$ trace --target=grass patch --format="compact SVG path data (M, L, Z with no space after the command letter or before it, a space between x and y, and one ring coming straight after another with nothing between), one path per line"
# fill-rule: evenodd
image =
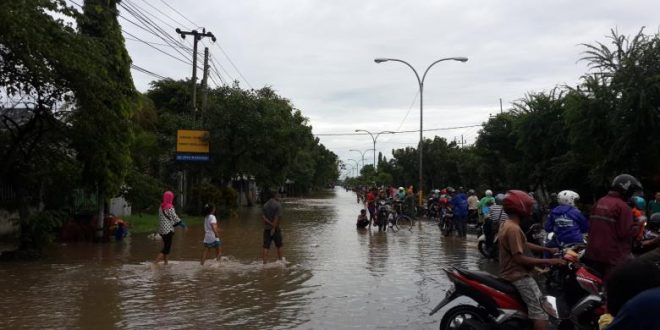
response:
M157 232L159 224L158 214L135 214L135 215L120 217L129 223L129 231L132 233L150 233ZM184 219L187 226L203 223L203 217L189 216L184 215L180 214L180 218Z

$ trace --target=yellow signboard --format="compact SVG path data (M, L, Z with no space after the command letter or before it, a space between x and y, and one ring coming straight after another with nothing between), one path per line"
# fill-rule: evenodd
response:
M209 153L209 132L201 130L177 130L177 138L176 153Z

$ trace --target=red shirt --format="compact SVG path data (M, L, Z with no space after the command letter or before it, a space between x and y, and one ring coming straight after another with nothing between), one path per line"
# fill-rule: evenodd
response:
M374 202L375 200L375 196L376 198L375 194L372 193L374 192L369 192L367 195L367 201L370 202Z
M627 260L631 256L632 241L637 232L637 228L634 227L631 208L624 202L620 194L617 192L610 191L607 195L598 200L594 206L590 216L589 235L585 258L613 266L617 266Z

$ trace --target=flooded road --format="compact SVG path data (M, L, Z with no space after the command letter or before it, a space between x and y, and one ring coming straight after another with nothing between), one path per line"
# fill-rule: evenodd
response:
M219 264L210 259L203 268L199 264L203 234L201 226L193 227L186 232L176 231L170 266L149 265L161 247L161 240L150 240L146 235L133 235L124 242L99 245L75 244L54 247L47 258L38 262L0 263L0 328L134 328L143 326L172 328L311 329L437 329L441 315L428 316L429 311L443 296L449 285L442 270L447 265L494 271L498 265L482 260L476 248L476 237L468 235L467 241L456 238L442 238L436 225L424 220L416 222L412 230L383 233L355 230L355 220L360 209L353 193L338 188L306 199L289 199L284 201L282 223L286 263L275 262L275 250L270 253L271 264L262 265L260 257L262 228L259 206L241 211L239 218L221 221L225 260Z

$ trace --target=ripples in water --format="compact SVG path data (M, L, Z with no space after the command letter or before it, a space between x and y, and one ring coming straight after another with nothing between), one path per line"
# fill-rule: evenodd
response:
M202 228L192 227L188 232L175 234L171 265L154 267L150 262L161 247L161 242L148 239L146 235L135 235L125 242L101 245L77 244L57 248L50 259L37 263L3 263L0 272L0 314L4 315L2 328L134 328L138 327L276 329L294 328L361 329L437 329L440 316L429 317L428 313L449 286L442 268L452 266L493 270L497 265L480 258L476 248L476 237L470 235L467 240L442 236L436 225L426 221L417 221L411 231L380 233L375 230L355 230L355 220L362 206L355 203L354 193L337 190L318 198L285 199L282 220L286 262L274 262L274 250L265 266L260 259L262 226L259 207L241 210L239 218L222 220L224 256L220 264L210 259L203 267L198 264L201 251Z

